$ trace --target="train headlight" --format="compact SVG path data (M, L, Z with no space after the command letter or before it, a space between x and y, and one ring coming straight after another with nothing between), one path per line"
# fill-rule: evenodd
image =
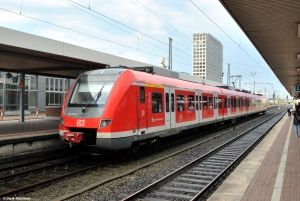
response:
M64 118L60 118L60 125L63 126L64 126Z
M111 120L101 120L100 123L100 128L103 128L108 126L111 122Z

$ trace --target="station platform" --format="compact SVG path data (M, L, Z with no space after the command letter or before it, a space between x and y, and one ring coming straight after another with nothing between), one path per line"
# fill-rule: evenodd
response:
M58 152L63 150L66 146L62 146L59 136L59 120L47 119L44 112L36 116L36 114L25 115L24 122L19 122L19 116L4 116L2 120L0 120L0 169L3 169L37 161L45 158L46 154L49 158L57 156Z
M295 136L293 121L293 117L289 118L286 114L273 128L266 136L256 147L239 165L226 179L208 200L212 201L225 200L236 200L249 201L258 200L265 201L269 200L276 201L283 201L300 200L300 137Z
M0 144L4 144L2 143L7 139L14 139L15 137L14 136L19 139L21 134L23 136L21 137L38 136L52 133L58 134L59 122L59 120L55 120L47 119L46 120L45 113L40 113L37 117L36 114L25 115L24 122L19 122L19 116L4 116L4 117L0 122Z

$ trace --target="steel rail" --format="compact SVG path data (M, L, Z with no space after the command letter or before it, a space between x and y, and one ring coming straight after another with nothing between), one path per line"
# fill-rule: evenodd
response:
M180 172L184 171L200 161L206 158L216 152L227 146L245 135L254 129L258 127L267 121L268 121L279 114L277 114L247 130L242 133L238 136L226 142L214 149L198 158L194 160L182 167L176 170L162 178L145 187L123 199L122 200L122 201L126 201L136 199L143 194L150 191L162 183L165 182L176 175L180 174ZM218 180L214 178L214 180L210 182L208 186L202 191L201 191L195 196L194 200L199 199L206 191L208 189ZM227 172L224 169L221 174L217 177L219 178ZM234 161L238 161L243 155L244 157L244 152L239 158ZM265 134L271 127L270 127L263 133ZM236 163L232 163L228 169L233 165ZM251 147L251 149L255 143L252 143ZM260 141L261 137L259 140Z

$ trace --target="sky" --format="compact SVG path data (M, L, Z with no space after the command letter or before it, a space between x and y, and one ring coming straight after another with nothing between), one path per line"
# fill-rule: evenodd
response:
M53 0L49 1L31 0L1 0L0 11L0 26L52 39L114 55L154 65L159 65L159 57L165 57L168 66L169 38L172 38L173 54L173 70L192 74L192 33L207 32L220 41L223 46L223 83L227 84L228 66L230 64L230 75L241 76L241 83L233 77L229 82L235 82L235 86L240 86L253 92L255 81L255 92L266 93L268 99L275 92L277 96L286 97L288 93L259 53L218 0L89 0Z

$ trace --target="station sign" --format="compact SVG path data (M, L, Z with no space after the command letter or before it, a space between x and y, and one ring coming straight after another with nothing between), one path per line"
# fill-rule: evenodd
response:
M296 83L298 84L294 84L293 89L294 92L300 92L300 83Z
M13 77L13 83L17 83L18 81L18 77Z

